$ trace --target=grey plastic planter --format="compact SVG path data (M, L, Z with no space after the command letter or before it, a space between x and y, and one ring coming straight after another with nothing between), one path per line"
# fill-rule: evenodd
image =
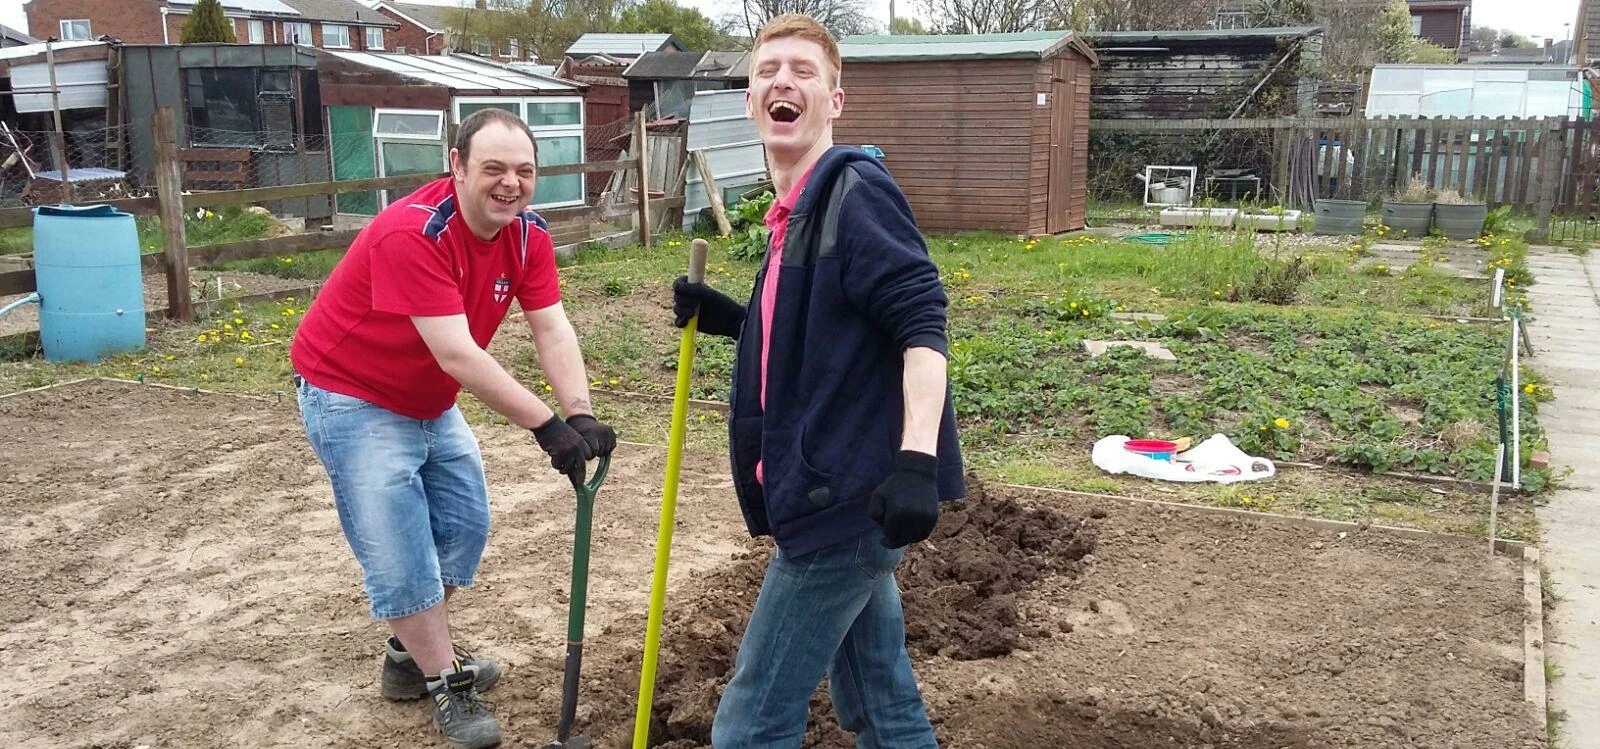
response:
M1481 204L1435 204L1436 223L1441 232L1448 238L1458 240L1470 240L1478 238L1482 234L1487 212L1487 205Z
M1363 201L1324 199L1317 199L1315 207L1316 220L1313 233L1319 235L1361 235L1367 204Z
M1434 211L1434 203L1412 203L1389 201L1383 203L1383 223L1390 228L1390 236L1398 236L1402 231L1407 236L1416 238L1427 237L1431 227Z

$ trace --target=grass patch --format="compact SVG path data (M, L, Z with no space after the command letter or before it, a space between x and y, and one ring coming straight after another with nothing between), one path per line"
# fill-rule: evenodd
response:
M32 229L27 227L17 227L15 228L0 229L0 255L20 254L32 252Z

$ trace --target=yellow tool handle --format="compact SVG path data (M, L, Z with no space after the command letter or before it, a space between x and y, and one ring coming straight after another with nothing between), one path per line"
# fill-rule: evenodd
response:
M668 445L668 454L659 525L646 637L633 743L634 749L646 749L648 742L661 628L664 611L667 577L675 518L679 473L685 441L688 402L698 320L697 316L688 321L681 334L676 383ZM708 245L705 239L694 239L691 244L688 280L693 283L703 282Z

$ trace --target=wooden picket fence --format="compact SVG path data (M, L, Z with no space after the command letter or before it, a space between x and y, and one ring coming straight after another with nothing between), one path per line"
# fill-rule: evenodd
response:
M190 247L183 217L198 208L252 204L314 196L327 196L375 190L411 190L442 177L444 173L385 177L205 192L183 191L184 162L171 136L171 109L158 108L154 122L157 142L156 196L96 202L133 214L159 216L165 251L142 257L146 267L155 266L166 270L170 318L192 321L195 310L189 291L189 269L231 261L280 256L318 250L347 248L360 230L319 231L280 237ZM633 217L637 241L649 245L652 218L684 204L682 194L644 201L624 199L618 206L583 206L540 211L558 244L586 242L591 223L620 215ZM648 194L647 154L637 154L626 159L546 167L539 170L541 176L635 171L637 184L647 187L635 194ZM33 269L0 272L0 296L29 293L37 288ZM30 226L34 220L31 208L0 208L0 228ZM635 120L636 143L644 141L645 124L642 117Z
M1288 195L1296 158L1309 159L1315 197L1374 201L1419 177L1433 189L1450 189L1486 200L1492 206L1509 205L1545 216L1553 211L1590 213L1600 207L1600 120L1573 118L1305 118L1165 120L1090 120L1090 130L1127 133L1187 135L1210 131L1221 141L1229 131L1267 131L1272 135L1271 164L1254 164L1264 179L1269 173L1273 194Z

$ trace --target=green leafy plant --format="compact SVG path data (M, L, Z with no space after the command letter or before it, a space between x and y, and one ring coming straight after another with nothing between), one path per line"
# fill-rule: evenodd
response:
M1484 234L1498 234L1507 228L1513 207L1508 204L1487 212L1483 226Z
M729 215L730 225L733 230L732 241L727 250L730 260L750 260L762 257L767 250L770 236L770 231L765 224L765 217L775 199L775 194L771 192L764 192L754 197L743 199L732 207Z

